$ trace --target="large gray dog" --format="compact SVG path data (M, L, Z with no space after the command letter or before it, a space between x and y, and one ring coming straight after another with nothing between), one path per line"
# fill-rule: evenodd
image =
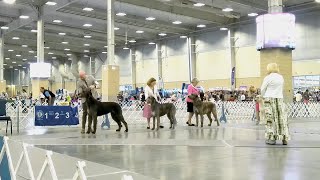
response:
M220 123L217 117L217 113L216 106L214 103L210 102L202 102L198 96L193 94L188 96L192 101L193 99L194 110L196 117L196 126L198 126L198 115L200 115L201 121L201 127L203 127L203 124L204 114L205 116L206 114L210 121L210 125L209 123L208 126L211 126L213 121L211 116L211 112L212 113L215 119L216 122L217 120L217 126L220 126Z
M177 122L175 116L176 112L176 108L173 103L164 103L162 104L158 103L154 97L148 97L146 102L151 105L152 114L153 118L153 126L152 130L156 129L155 128L155 120L157 117L157 130L159 130L160 124L160 117L164 116L166 114L169 119L171 124L170 129L174 129Z

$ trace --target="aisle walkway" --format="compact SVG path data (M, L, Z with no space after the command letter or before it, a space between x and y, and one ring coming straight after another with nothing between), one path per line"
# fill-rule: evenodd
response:
M320 121L307 121L297 120L291 122L292 140L288 146L277 145L275 146L268 146L264 144L263 126L258 127L250 124L232 125L224 125L218 128L214 127L199 128L182 126L173 131L166 128L158 132L148 130L141 126L130 127L130 133L118 133L113 130L99 130L97 135L80 135L77 129L72 129L64 128L32 131L38 135L19 136L13 137L43 148L112 167L130 171L157 179L170 180L184 179L191 180L199 179L218 180L253 180L264 179L281 180L318 179L319 175L318 167L320 167Z

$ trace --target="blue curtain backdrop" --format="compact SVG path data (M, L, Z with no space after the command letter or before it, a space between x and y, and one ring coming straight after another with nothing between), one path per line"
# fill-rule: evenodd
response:
M3 158L2 162L0 162L0 176L2 180L11 180L10 172L9 169L8 162L6 154L5 154ZM4 137L0 136L0 152L4 144L3 143L3 138Z

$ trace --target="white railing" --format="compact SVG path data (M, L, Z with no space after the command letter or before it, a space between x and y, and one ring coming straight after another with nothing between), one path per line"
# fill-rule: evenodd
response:
M228 123L237 123L242 122L251 121L254 116L255 110L255 106L254 102L217 102L217 107L218 119L223 115L225 115ZM23 103L19 101L7 103L7 115L11 116L13 120L13 126L22 129L28 129L34 127L34 106L40 103ZM320 103L315 102L311 102L307 104L303 103L290 103L286 104L286 108L287 114L289 118L320 118ZM146 122L145 118L142 117L143 111L143 104L139 101L130 101L128 102L121 102L120 104L123 110L123 114L128 124L141 124ZM186 102L180 100L174 103L177 109L176 117L178 122L184 124L187 119L188 115L186 108L187 107ZM81 124L82 111L81 106L79 106L79 118ZM222 113L222 105L224 108L224 114ZM112 124L115 124L114 120L109 122ZM101 116L98 121L102 121Z

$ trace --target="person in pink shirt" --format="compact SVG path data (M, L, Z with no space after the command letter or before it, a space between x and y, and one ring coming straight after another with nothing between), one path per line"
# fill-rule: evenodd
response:
M187 102L187 111L189 114L188 121L185 123L189 125L187 126L195 126L195 125L191 123L191 120L194 114L194 111L193 102L188 96L187 98L186 100ZM198 85L199 81L197 78L193 78L193 79L187 89L188 93L188 95L189 97L189 95L194 94L199 96L199 92L197 88L195 87Z

